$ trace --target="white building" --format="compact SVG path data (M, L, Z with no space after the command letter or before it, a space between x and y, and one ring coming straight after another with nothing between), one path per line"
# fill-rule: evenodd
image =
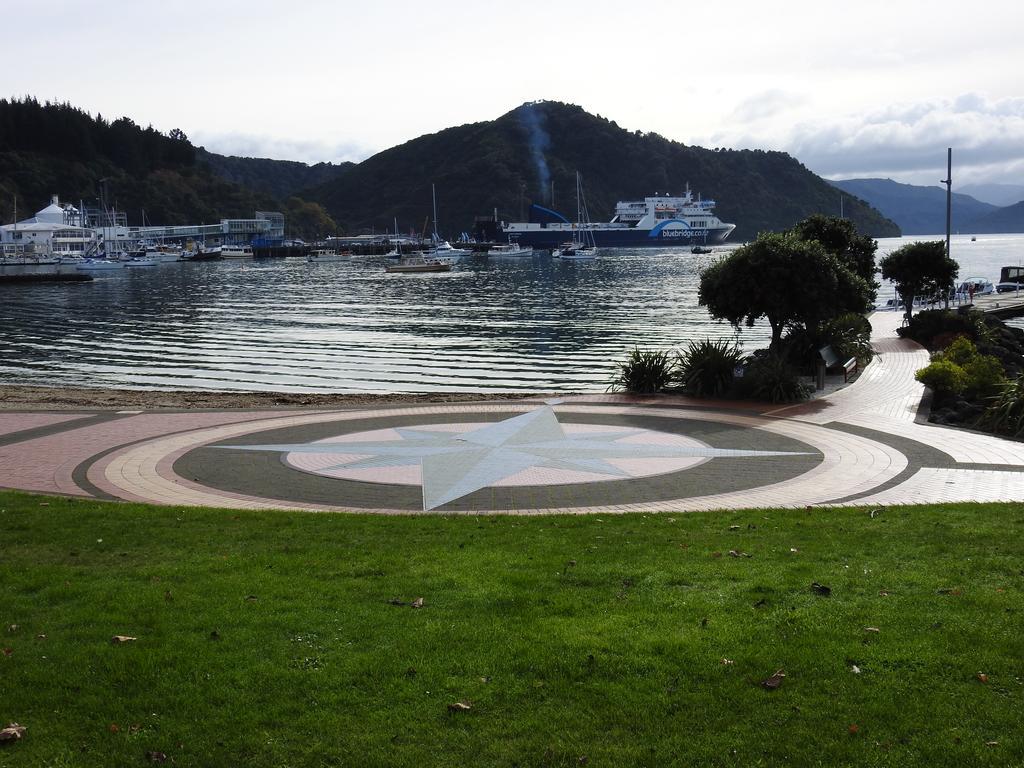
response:
M19 252L52 255L84 255L97 241L96 232L92 229L76 225L72 223L80 220L79 212L71 205L61 205L57 197L53 195L50 205L37 212L35 216L12 224L0 226L0 243L7 254Z

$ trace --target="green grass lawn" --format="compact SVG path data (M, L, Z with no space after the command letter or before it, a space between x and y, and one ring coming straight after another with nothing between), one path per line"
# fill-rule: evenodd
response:
M156 751L176 766L343 766L988 765L1021 765L1024 757L1024 505L958 505L878 509L761 510L694 514L521 517L363 516L178 509L0 493L0 728L13 720L28 728L22 741L0 745L0 766L127 766L148 764ZM779 669L786 675L776 691L760 684ZM831 587L830 597L812 591L813 581ZM112 635L135 636L135 642L112 645Z

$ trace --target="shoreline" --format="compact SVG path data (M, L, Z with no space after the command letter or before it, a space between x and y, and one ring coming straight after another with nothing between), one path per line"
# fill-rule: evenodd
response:
M339 408L395 404L472 402L566 396L573 393L499 392L373 393L320 393L248 391L228 392L193 390L148 390L130 389L54 387L0 384L0 412L19 410L81 410L163 409L174 410L191 409L202 410L292 408Z

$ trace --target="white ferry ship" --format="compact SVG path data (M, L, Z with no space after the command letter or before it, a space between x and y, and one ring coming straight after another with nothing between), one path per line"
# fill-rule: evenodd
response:
M573 223L560 213L536 204L530 205L530 222L515 222L502 225L502 233L511 241L536 248L556 248L581 229L593 234L596 247L663 247L673 245L688 246L722 244L737 225L723 222L713 212L715 202L694 197L688 186L684 196L655 195L640 201L621 201L617 203L614 216L609 222Z

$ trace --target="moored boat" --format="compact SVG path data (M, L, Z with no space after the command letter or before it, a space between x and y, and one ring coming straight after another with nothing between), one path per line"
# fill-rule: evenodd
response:
M221 249L220 256L225 259L246 258L254 258L253 248L248 245L224 245Z
M407 257L397 264L390 264L385 266L385 272L390 273L444 272L452 270L452 263L433 258L423 257Z
M126 263L121 261L106 259L86 259L74 267L78 270L85 271L116 270L125 269Z
M492 246L488 251L488 255L499 256L514 256L519 257L532 256L534 252L533 247L525 247L516 242L511 242L506 244L500 244Z

